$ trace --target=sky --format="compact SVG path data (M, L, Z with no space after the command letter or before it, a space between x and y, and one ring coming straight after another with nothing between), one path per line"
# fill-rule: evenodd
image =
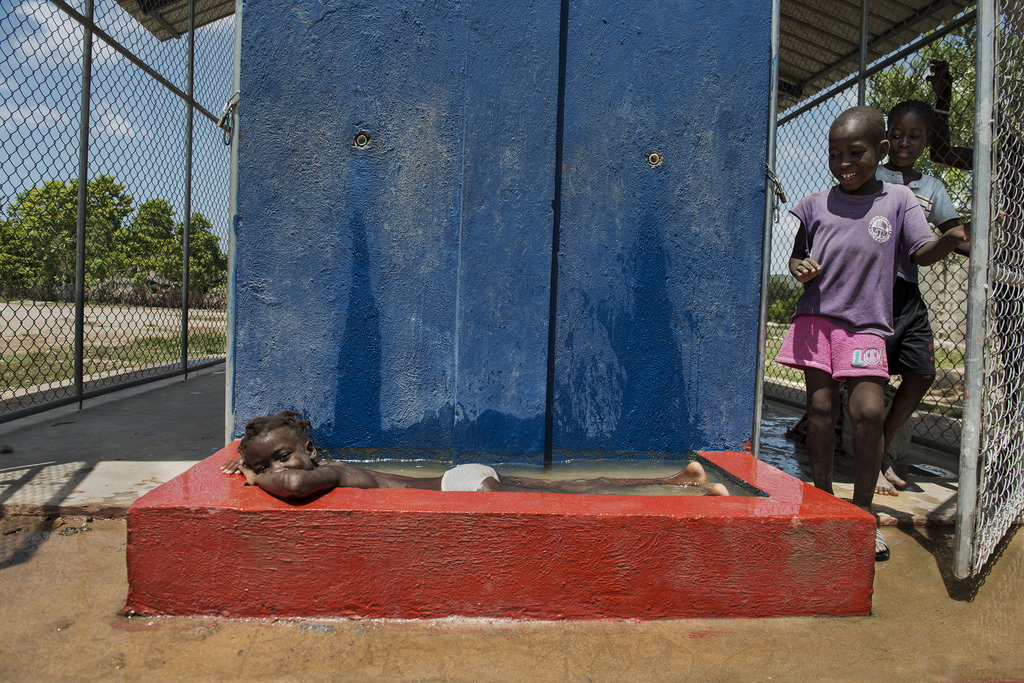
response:
M0 171L0 197L6 207L19 192L53 179L70 180L78 177L78 139L81 103L82 26L45 0L0 0ZM149 198L165 198L175 206L178 221L184 217L186 103L102 41L94 37L92 89L90 106L89 177L107 173L125 185L137 206ZM196 112L193 125L192 208L209 218L226 246L228 223L229 148L223 144L221 133L208 118ZM183 92L186 88L187 37L161 43L111 0L96 0L96 23ZM195 99L217 117L231 93L233 22L230 17L196 31ZM82 3L71 2L81 13Z

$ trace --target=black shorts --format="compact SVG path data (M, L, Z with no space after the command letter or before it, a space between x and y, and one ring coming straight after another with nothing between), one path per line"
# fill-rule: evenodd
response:
M918 285L897 277L894 288L894 334L886 340L886 348L889 371L891 375L910 374L935 375L934 348L934 339L930 325L927 307L922 298Z

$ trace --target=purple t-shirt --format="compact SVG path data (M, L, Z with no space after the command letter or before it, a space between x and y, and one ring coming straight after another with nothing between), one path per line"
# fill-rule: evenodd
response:
M791 211L805 226L808 252L821 266L819 274L808 283L796 307L794 317L805 314L825 316L850 332L892 335L893 288L900 256L909 255L934 238L918 200L910 189L904 186L884 183L877 194L866 196L849 195L835 188L810 195L799 202Z

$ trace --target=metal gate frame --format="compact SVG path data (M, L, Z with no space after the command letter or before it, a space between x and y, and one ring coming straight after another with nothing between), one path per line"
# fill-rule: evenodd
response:
M1023 365L1021 335L1024 330L1021 308L1024 297L1024 265L1017 244L1024 229L1020 204L1023 192L1024 155L1020 138L1024 116L1020 78L1013 73L1023 64L1018 31L1024 17L1024 8L1011 0L981 0L978 4L976 110L974 161L974 215L969 276L967 354L965 360L965 396L953 572L961 579L978 574L1024 508L1024 433L1021 422L1024 412L1020 399Z

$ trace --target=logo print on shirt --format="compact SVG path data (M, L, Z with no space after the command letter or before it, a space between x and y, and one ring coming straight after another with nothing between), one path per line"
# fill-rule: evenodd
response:
M868 229L869 234L877 243L884 243L889 240L893 231L892 226L888 218L882 215L879 215L872 218L869 224Z
M880 349L869 348L867 349L854 349L852 356L851 365L854 367L874 367L880 365L882 359Z

